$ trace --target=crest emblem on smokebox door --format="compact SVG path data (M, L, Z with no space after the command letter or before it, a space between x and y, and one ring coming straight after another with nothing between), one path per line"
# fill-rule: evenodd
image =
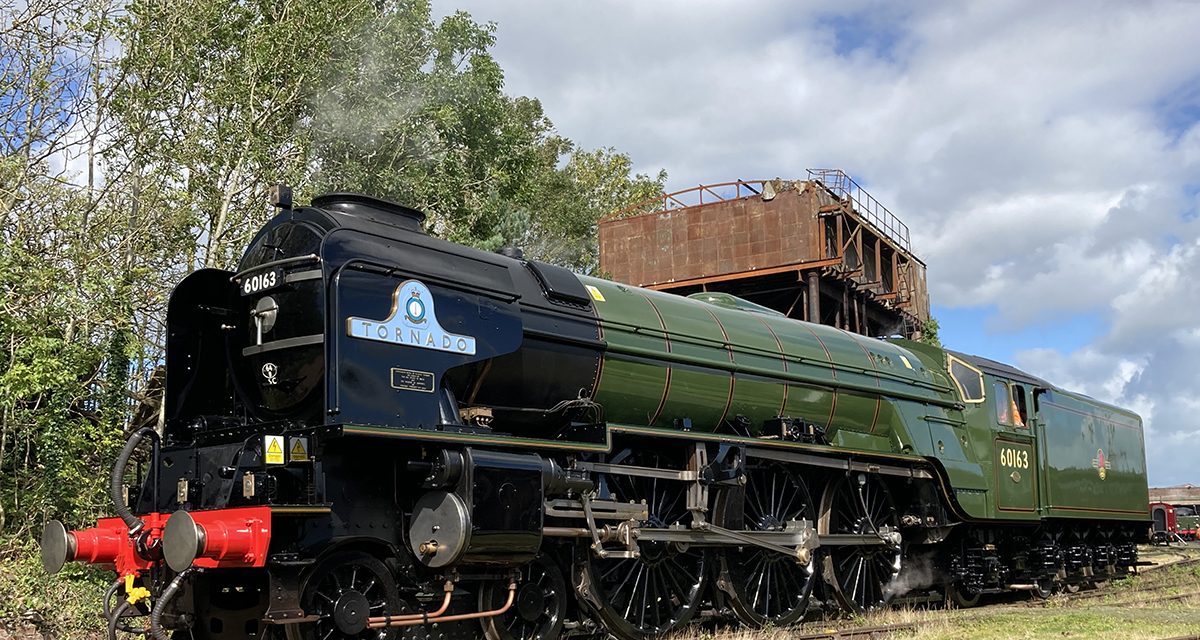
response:
M1101 480L1106 480L1107 471L1111 466L1111 462L1106 460L1102 449L1098 449L1096 457L1092 460L1092 466L1098 470L1098 474Z

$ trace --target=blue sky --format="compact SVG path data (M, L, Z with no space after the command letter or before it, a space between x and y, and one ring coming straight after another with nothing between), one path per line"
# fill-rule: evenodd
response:
M1151 484L1200 482L1194 459L1200 446L1200 336L1200 226L1195 222L1200 193L1200 61L1194 39L1200 31L1200 2L1159 0L1143 2L999 0L985 3L752 0L734 5L714 0L495 3L487 0L436 0L435 13L463 8L479 20L497 23L495 55L506 73L507 92L538 97L561 132L586 148L611 146L630 154L640 172L668 171L668 190L744 178L803 178L808 167L840 167L852 175L911 228L913 248L926 263L933 307L946 345L1015 364L1061 385L1134 409L1145 418Z
M1053 349L1065 355L1088 345L1104 333L1106 324L1098 314L1076 314L1013 329L1006 329L994 326L1000 314L994 305L950 307L933 305L932 314L941 324L940 337L949 348L1005 362L1014 362L1018 354L1029 349L1040 348Z

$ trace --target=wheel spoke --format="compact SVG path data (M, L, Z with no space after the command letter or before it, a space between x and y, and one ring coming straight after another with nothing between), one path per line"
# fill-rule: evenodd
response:
M624 611L623 617L628 618L634 602L637 591L644 569L644 565L639 565L637 571L632 574L636 576L627 605ZM619 597L621 593L620 589L613 592L613 595Z
M693 615L703 594L702 586L707 574L703 552L685 552L674 544L641 542L641 555L635 559L599 558L588 553L584 568L598 602L595 612L610 633L627 640L665 633L686 621ZM689 516L686 483L671 480L605 473L601 482L611 487L619 485L619 490L611 492L613 499L623 502L645 501L648 517L645 527L666 527L686 523ZM665 457L646 451L627 449L608 459L608 463L676 470L681 464Z
M653 581L652 582L655 586L654 592L656 597L652 607L654 623L654 629L662 628L662 605L664 601L669 603L669 589L665 587L664 579L660 571L652 570Z
M668 526L680 520L686 509L680 509L676 507L684 500L684 492L677 492L667 509L660 516L664 524Z
M874 608L885 602L893 595L888 589L898 575L896 570L902 550L888 546L872 547L844 547L831 549L834 570L833 581L839 588L839 597L844 605L858 611ZM834 494L826 497L830 506L828 531L836 533L869 534L886 527L894 531L898 525L898 519L886 485L875 476L847 476L827 488Z
M743 622L756 626L789 624L802 618L806 610L812 582L804 567L771 551L749 545L738 548L731 548L723 552L723 574L727 582L734 611ZM749 467L742 503L729 502L723 516L730 522L743 521L742 529L749 531L782 530L790 521L803 520L811 500L804 480L786 465L778 463L768 463ZM730 510L742 507L742 514Z

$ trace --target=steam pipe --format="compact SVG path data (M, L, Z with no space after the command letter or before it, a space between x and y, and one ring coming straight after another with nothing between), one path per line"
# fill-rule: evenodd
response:
M409 620L398 620L386 625L381 622L373 622L368 624L368 628L377 629L388 627L395 627L414 626L422 624L448 622L495 617L503 614L511 608L515 598L516 582L509 582L507 599L504 605L498 609L465 614L460 614L425 618L424 616Z
M443 614L449 607L454 587L453 581L447 581L444 585L444 598L440 608L433 612L423 612L415 614L389 615L368 618L368 628L383 628L388 626L392 626L396 622L418 621L425 622L431 622Z

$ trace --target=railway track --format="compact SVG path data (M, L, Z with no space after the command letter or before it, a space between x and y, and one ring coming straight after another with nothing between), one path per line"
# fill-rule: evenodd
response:
M1136 581L1127 588L1115 589L1108 586L1072 594L1060 594L1048 600L1029 602L1033 606L1049 607L1074 604L1086 606L1092 603L1102 604L1106 606L1121 606L1145 603L1149 604L1179 600L1186 600L1200 594L1200 584L1196 585L1195 592L1156 598L1157 593L1171 589L1188 588L1179 581L1170 579L1163 570L1170 568L1186 568L1200 565L1200 558L1193 553L1175 554L1183 559L1174 562L1159 564L1141 571L1130 579Z
M793 636L789 636L789 640L871 640L879 638L887 638L897 633L915 631L919 625L915 623L902 623L868 627L860 627L841 629Z
M1200 558L1193 554L1183 556L1183 559L1173 562L1158 564L1152 567L1139 571L1137 575L1143 575L1160 571L1167 568L1192 566L1200 563Z

